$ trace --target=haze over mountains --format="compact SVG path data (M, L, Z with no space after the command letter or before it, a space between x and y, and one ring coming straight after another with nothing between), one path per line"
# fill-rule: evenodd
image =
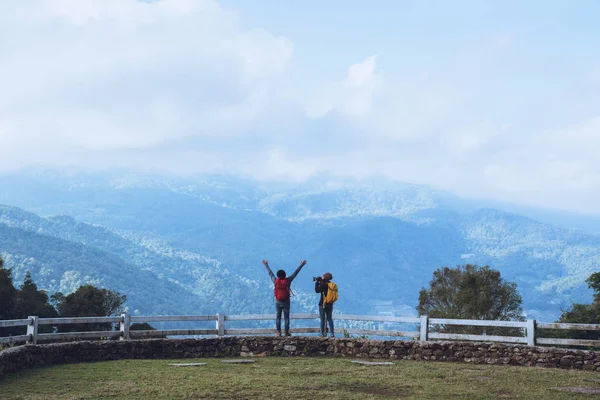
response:
M312 291L311 277L330 270L341 290L337 310L350 313L413 315L420 287L427 285L435 268L466 263L487 264L501 271L504 278L517 283L528 316L546 321L555 319L572 301L588 302L591 295L583 281L600 266L600 218L499 203L468 200L424 186L381 180L360 181L321 177L302 183L263 183L230 176L212 175L188 178L112 173L24 173L0 174L0 252L14 272L16 284L20 282L28 268L41 289L68 292L86 281L128 294L129 310L142 314L217 313L259 313L272 311L272 287L260 259L267 258L274 268L284 268L290 273L303 258L309 262L293 284L296 295L293 312L315 311L318 298Z

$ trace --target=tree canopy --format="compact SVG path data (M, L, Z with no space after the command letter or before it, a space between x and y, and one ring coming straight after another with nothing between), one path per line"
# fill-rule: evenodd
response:
M126 296L114 291L89 285L80 286L76 291L66 296L59 292L49 297L45 291L39 290L28 270L21 286L17 288L13 285L12 270L4 267L4 261L0 257L0 320L13 319L23 319L29 316L37 316L42 318L65 317L75 317L82 316L91 317L112 316L120 312L126 300ZM111 324L79 324L74 326L58 325L58 331L111 330ZM23 327L14 327L10 328L0 328L0 336L17 335L23 334ZM52 332L53 326L44 325L39 328L41 332Z
M49 303L49 298L46 292L42 290L38 290L37 286L34 282L29 271L28 270L22 284L17 293L17 300L15 308L15 315L19 318L25 318L29 316L37 316L41 318L52 318L58 316L56 309ZM39 333L49 333L53 330L52 326L43 325L39 327Z
M14 319L16 317L17 289L14 287L12 277L12 270L10 269L4 268L4 260L0 257L0 320ZM14 328L0 328L0 336L6 336L14 333Z
M49 302L49 298L46 292L42 290L38 290L37 286L34 282L29 271L28 270L22 284L18 291L16 309L16 314L20 316L37 316L43 318L50 318L55 317L58 315L55 309Z
M79 287L76 291L66 296L59 292L51 297L56 304L58 312L61 317L98 317L115 315L121 311L122 307L126 300L126 296L111 290L98 288L92 285L87 284ZM110 324L77 324L75 325L58 325L59 331L109 330Z
M487 266L481 266L469 264L453 268L443 267L435 270L429 288L422 288L419 294L419 303L416 308L419 314L437 318L488 320L523 320L522 298L518 291L515 283L505 281L501 276L500 272ZM440 330L451 331L472 331L464 328L456 329L445 327Z
M586 279L587 286L594 291L593 299L592 303L588 304L574 303L568 310L563 310L558 322L567 323L600 324L600 272L595 272ZM600 337L600 333L596 331L572 331L568 332L563 332L555 334L555 336L579 339L583 339L598 340Z
M0 320L10 319L14 318L16 302L17 302L17 289L14 287L12 277L12 270L10 269L4 268L4 260L0 257Z
M64 317L93 316L110 316L120 312L122 307L126 300L126 296L114 291L106 289L101 289L89 284L78 287L76 291L66 296L59 292L52 297L56 301L59 314Z

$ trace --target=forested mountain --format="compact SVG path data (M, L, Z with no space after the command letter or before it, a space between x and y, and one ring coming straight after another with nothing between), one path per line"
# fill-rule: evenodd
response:
M32 275L39 287L52 293L58 291L69 293L85 283L90 283L130 294L128 305L132 313L162 313L175 311L187 312L209 308L191 293L180 286L149 271L141 269L111 254L96 248L0 224L0 248L7 267L12 267L16 283L22 280L27 270L31 271Z
M127 304L132 311L157 314L178 313L212 313L231 309L232 305L239 306L265 294L258 292L258 284L232 273L215 260L211 260L187 251L174 250L158 241L143 237L139 239L139 244L111 232L106 228L78 222L67 216L44 218L18 208L2 206L0 210L0 248L8 266L13 268L16 281L20 281L29 269L39 286L51 292L60 291L67 294L86 282L127 294L129 299ZM233 293L248 293L248 300L236 298L222 294L218 283L224 284Z
M3 230L0 250L10 267L14 263L17 281L28 267L41 288L68 290L69 280L98 282L128 295L128 305L144 312L263 312L272 309L270 281L260 261L266 257L274 268L285 268L290 274L303 258L309 262L294 283L297 296L294 311L314 311L317 297L312 291L312 276L331 271L341 290L337 309L357 313L413 313L420 287L427 285L435 268L468 262L486 264L498 269L507 280L515 281L524 299L524 307L531 317L552 320L572 301L587 301L590 294L583 281L600 266L600 235L589 232L566 229L470 201L423 186L381 181L344 181L322 178L302 184L268 184L222 176L206 176L186 179L102 174L94 175L24 174L0 176L0 202L30 211L7 206L0 209L0 226ZM173 294L157 296L158 287ZM141 287L148 287L146 298ZM119 278L128 270L126 279Z

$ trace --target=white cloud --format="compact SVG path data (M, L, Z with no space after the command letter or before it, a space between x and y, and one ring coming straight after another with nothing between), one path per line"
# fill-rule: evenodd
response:
M306 110L308 116L312 118L319 118L335 112L347 117L363 117L369 114L372 110L372 102L376 91L383 80L383 76L376 72L376 56L370 56L361 63L352 65L348 69L346 78L340 82L334 83L318 91L316 95L310 100Z
M13 147L3 162L4 166L22 152L34 152L40 137L67 147L94 150L148 148L169 140L198 135L243 134L241 124L251 125L258 116L268 111L270 85L284 69L292 56L292 44L288 39L260 31L241 30L236 24L236 16L224 10L214 0L174 0L146 3L133 0L48 0L17 2L0 6L4 16L0 30L0 36L7 39L0 43L0 53L5 55L0 66L0 83L3 93L0 103L0 119L5 126L0 147ZM24 146L13 148L23 142L18 137L31 138Z
M26 166L56 166L129 167L164 170L181 173L214 170L237 172L267 179L278 178L303 179L318 172L357 176L380 174L405 181L429 184L468 196L490 197L549 206L600 212L600 169L598 159L600 120L595 106L600 100L595 89L599 69L591 65L587 76L570 75L567 83L541 77L535 55L529 56L523 36L509 31L447 43L448 49L422 47L417 33L411 46L398 47L376 43L358 48L353 52L371 56L356 59L334 71L304 43L301 61L294 58L294 43L282 33L245 27L244 16L223 8L216 0L167 0L144 2L133 0L24 0L0 3L0 171ZM304 66L315 73L302 79L295 69Z

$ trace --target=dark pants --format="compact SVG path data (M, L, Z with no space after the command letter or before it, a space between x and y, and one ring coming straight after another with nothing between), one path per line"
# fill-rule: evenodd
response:
M321 335L324 336L326 335L326 321L328 321L329 325L330 334L334 334L334 327L332 315L333 309L333 304L328 304L324 307L319 305L320 321L321 322L320 327Z
M281 332L281 315L283 311L285 322L285 332L289 332L290 328L290 301L285 302L275 301L276 313L276 327L278 332Z

